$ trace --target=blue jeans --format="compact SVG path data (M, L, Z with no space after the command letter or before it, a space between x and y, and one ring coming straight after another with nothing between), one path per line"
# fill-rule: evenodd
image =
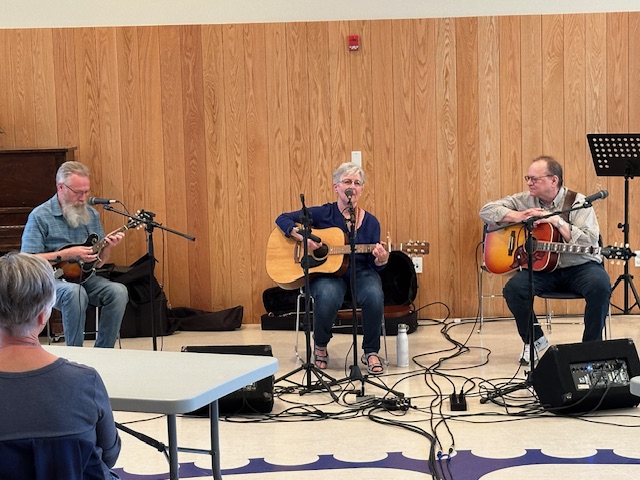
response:
M533 279L535 295L551 292L571 292L584 296L586 303L584 314L584 329L582 341L588 341L601 340L606 318L608 313L611 294L611 286L610 279L602 264L590 261L584 264L565 268L559 268L552 272L533 272ZM529 289L529 270L523 270L516 273L505 285L503 292L506 302L516 321L518 332L524 343L529 343L530 321L532 317ZM534 328L534 341L543 336L542 330L537 322Z
M101 307L98 325L98 331L95 346L105 348L113 348L115 344L128 301L128 292L126 286L96 275L95 274L81 285L60 280L56 280L56 303L53 307L61 311L66 344L70 346L83 346L86 315L86 311L89 305Z
M332 327L338 311L344 302L346 293L350 291L349 276L345 274L345 278L326 276L318 277L312 280L310 288L314 299L313 310L314 339L316 346L323 348L327 346L332 336ZM356 273L356 289L357 293L356 304L362 309L363 339L362 347L365 353L377 353L380 348L380 339L384 309L384 295L379 274L374 269L364 269Z

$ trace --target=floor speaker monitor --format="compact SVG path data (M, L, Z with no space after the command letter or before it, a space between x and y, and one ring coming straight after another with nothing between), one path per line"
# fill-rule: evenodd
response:
M220 414L253 413L270 413L274 404L273 390L274 386L274 376L269 376L219 399L218 404ZM185 352L250 355L265 356L273 356L271 345L223 345L221 346L183 346L181 351ZM197 416L208 416L209 411L207 406L190 413Z
M553 345L545 352L533 372L533 386L543 408L552 412L560 414L589 412L595 410L635 407L640 403L640 398L630 393L630 378L640 375L640 362L633 340L629 339L612 340Z

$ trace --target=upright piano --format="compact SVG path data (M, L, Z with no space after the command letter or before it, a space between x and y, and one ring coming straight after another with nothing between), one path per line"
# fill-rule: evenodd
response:
M20 249L22 235L29 213L37 206L50 198L56 192L55 175L60 165L66 161L73 160L76 147L59 147L55 148L38 148L0 149L0 255L11 251Z

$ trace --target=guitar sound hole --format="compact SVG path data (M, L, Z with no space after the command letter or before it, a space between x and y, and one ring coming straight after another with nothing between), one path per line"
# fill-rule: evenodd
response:
M325 259L328 255L328 247L325 245L323 245L317 249L314 250L311 255L314 259L319 260Z

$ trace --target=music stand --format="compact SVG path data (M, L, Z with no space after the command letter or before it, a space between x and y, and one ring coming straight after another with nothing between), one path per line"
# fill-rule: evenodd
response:
M624 176L624 223L619 223L618 228L622 229L625 247L629 246L629 180L640 174L640 134L588 134L587 137L596 173L599 176ZM629 274L629 265L627 260L624 265L624 273L617 278L612 288L612 293L621 282L624 284L624 302L623 309L611 303L613 307L622 311L626 316L634 306L640 306L640 298L633 282L633 276ZM629 287L635 297L635 303L629 307Z

